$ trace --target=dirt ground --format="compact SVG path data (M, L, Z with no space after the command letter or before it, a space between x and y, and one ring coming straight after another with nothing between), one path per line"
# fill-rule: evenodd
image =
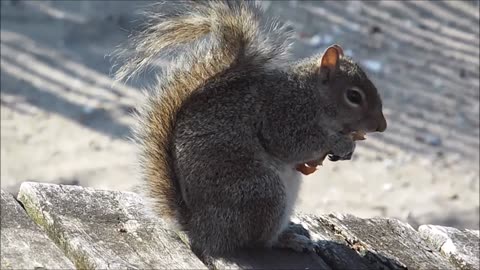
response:
M329 44L338 43L365 68L381 92L389 126L387 132L369 136L367 141L360 142L353 160L349 162L326 163L316 174L305 178L298 204L299 211L314 213L345 212L364 217L381 216L399 218L415 226L427 223L479 229L479 5L478 1L382 1L378 2L344 1L263 1L267 12L289 22L296 31L298 37L294 49L295 58L304 57L323 50ZM128 35L128 30L137 24L134 10L145 2L109 1L17 1L1 1L1 187L15 193L20 183L26 180L80 185L106 189L130 190L139 183L136 171L134 146L128 141L132 119L130 115L141 97L138 85L115 85L110 77L112 64L108 56Z

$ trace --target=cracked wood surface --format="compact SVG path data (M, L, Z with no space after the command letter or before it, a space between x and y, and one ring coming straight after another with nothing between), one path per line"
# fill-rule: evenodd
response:
M62 251L48 238L44 231L40 228L28 217L19 203L15 200L13 196L1 190L1 248L1 258L0 269L32 269L36 268L55 269L64 269L73 268L73 264L64 256Z
M272 249L251 249L249 250L245 249L239 251L232 255L227 257L215 259L212 263L216 269L314 269L333 270L322 258L315 254L303 254L292 252L288 250Z
M95 190L76 186L30 183L23 183L20 189L19 199L24 205L27 212L34 220L47 231L49 235L63 250L77 268L86 269L143 269L147 268L154 269L190 268L201 269L206 267L187 247L174 232L164 229L163 223L144 212L145 207L139 197L133 193Z
M379 265L383 264L391 269L430 269L434 268L445 269L452 269L451 264L438 252L431 249L422 239L416 230L415 230L408 224L399 221L395 219L381 218L363 219L350 215L333 214L319 218L319 222L323 224L327 224L346 241L348 245L361 254L368 260Z
M53 252L41 245L4 246L4 234L19 220L29 221L22 207L12 198L2 192L2 254L22 254L22 247L28 247L28 252L39 255L48 262L53 258L62 257L62 252L80 269L109 269L128 268L133 269L154 268L158 269L173 268L204 269L208 267L191 252L183 233L169 229L168 224L148 212L141 196L128 192L108 191L72 186L25 182L20 188L19 197L31 219L47 232L48 236L61 248ZM409 225L395 219L379 218L364 219L350 215L334 214L318 216L298 214L292 220L308 230L311 238L318 246L318 254L300 254L285 250L274 249L268 250L242 250L231 256L217 259L212 262L217 269L300 269L478 269L478 249L479 231L461 230L447 227L424 225L417 231ZM25 252L24 257L17 259L13 257L9 267L18 269L29 255ZM37 229L38 239L42 239L49 245L55 247L52 242L48 242L40 228L30 224ZM28 222L20 222L15 229L22 231ZM72 264L60 268L73 268ZM34 268L31 264L22 268ZM4 267L4 259L2 255L2 270Z
M479 241L479 231L467 230L461 230L454 228L431 225L423 225L419 227L419 231L423 238L427 239L435 250L438 250L458 267L462 269L480 269L479 256L480 252Z

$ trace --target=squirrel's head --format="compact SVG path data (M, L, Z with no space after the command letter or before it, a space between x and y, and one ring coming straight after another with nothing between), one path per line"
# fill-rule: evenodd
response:
M332 45L326 49L321 58L316 63L316 71L322 91L322 95L326 97L329 103L333 103L336 110L334 114L337 121L341 121L342 132L349 133L353 131L377 132L382 132L386 129L387 125L385 118L382 111L382 101L375 86L368 78L361 68L354 62L350 59L344 56L342 48L338 45Z

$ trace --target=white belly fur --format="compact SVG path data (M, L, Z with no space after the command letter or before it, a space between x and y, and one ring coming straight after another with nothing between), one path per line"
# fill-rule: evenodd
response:
M290 219L291 215L293 212L295 204L299 191L302 178L302 175L291 166L286 166L281 170L279 170L279 175L281 180L283 184L286 195L286 202L285 213L283 217L281 225L279 229L279 234L288 226Z

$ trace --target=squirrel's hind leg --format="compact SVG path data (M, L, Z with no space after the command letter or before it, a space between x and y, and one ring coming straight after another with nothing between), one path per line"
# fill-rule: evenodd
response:
M278 248L284 248L291 249L297 252L301 252L305 253L310 252L316 253L318 251L318 247L316 243L310 239L310 235L308 231L300 225L294 223L290 223L288 227L280 234L277 241L273 245L273 247Z
M271 169L264 166L261 162L250 160L238 160L234 162L216 161L208 171L199 171L194 174L196 183L204 183L204 193L201 197L191 195L190 200L196 202L190 204L189 236L193 250L209 256L222 256L241 248L267 246L278 234L285 212L286 196L283 184L277 174ZM186 192L188 198L189 191Z

